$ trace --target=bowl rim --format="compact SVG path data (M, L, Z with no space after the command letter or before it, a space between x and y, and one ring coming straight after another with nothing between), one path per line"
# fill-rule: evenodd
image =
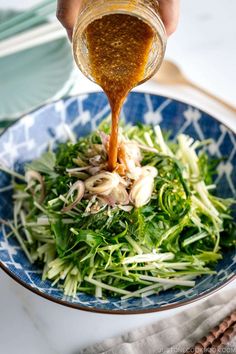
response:
M70 302L65 300L58 299L51 295L44 293L31 285L30 285L22 280L5 266L0 259L0 268L15 281L19 284L33 293L45 299L57 304L67 307L88 312L104 314L117 315L132 315L145 314L157 312L160 312L177 308L194 303L207 297L214 294L232 282L236 280L236 274L233 274L228 280L217 286L199 295L194 296L193 298L182 301L164 305L161 307L155 308L127 310L121 310L123 309L116 310L102 309L98 307L93 307L83 306L77 303ZM105 95L102 91L98 90L90 92L72 95L68 95L59 99L41 105L29 112L22 115L0 133L0 138L8 130L26 116L34 113L44 107L56 104L58 102L67 100L67 99L79 97L88 94L88 95L102 93ZM183 103L195 108L204 113L209 115L218 122L225 127L235 135L236 133L226 124L220 121L221 120L205 110L198 107L184 100L174 98L156 93L147 92L141 91L131 91L134 93L143 95L146 94L172 100L177 103Z

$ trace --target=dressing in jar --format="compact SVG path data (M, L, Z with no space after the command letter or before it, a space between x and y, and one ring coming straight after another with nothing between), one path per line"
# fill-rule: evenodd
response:
M158 69L164 57L166 42L166 35L164 27L158 12L158 5L157 1L147 0L128 1L118 0L84 0L78 20L74 30L73 39L73 49L75 60L80 69L86 76L100 85L106 94L111 105L112 117L112 126L108 150L108 169L112 171L118 168L117 162L118 148L118 126L120 110L125 99L131 89L150 78Z

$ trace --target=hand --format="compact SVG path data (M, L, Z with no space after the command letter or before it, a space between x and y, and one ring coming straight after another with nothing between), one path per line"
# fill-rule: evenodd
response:
M72 38L73 28L75 24L80 8L82 0L58 0L57 13L57 17L59 21L60 21L67 31L70 41ZM159 0L160 14L166 29L167 35L171 35L176 29L178 23L179 13L179 4L180 0Z
M180 0L159 0L159 8L161 17L166 29L167 35L170 36L176 30L178 23L179 18L179 14Z

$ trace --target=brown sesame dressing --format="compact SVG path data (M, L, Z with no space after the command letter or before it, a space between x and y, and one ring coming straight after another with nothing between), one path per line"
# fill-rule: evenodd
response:
M97 83L101 86L107 95L111 106L112 116L112 124L110 141L109 146L109 157L108 166L111 171L116 169L118 148L118 127L120 111L123 103L129 91L139 83L144 78L144 74L154 36L154 32L150 26L135 16L123 14L111 14L103 17L89 24L86 30L86 36L88 45L89 57L92 74Z

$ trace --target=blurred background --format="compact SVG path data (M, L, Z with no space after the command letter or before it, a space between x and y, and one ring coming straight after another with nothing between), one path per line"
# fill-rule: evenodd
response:
M187 79L221 98L232 105L236 105L236 72L235 68L236 56L236 26L235 22L236 2L232 0L227 0L223 6L221 0L181 0L180 23L176 32L169 40L166 54L166 58L177 64ZM65 95L96 90L100 89L84 77L74 65L70 46L64 33L57 23L52 30L48 30L48 36L54 36L55 40L8 56L0 57L0 95L1 99L0 112L0 119L6 121L16 118L48 101L57 99ZM56 22L55 15L56 2L52 0L45 1L33 0L0 0L0 23L7 18L11 17L17 11L25 14L28 26L26 30L30 30L35 26L41 26L50 22ZM206 101L204 96L199 96L198 92L183 85L179 86L158 84L155 77L154 79L139 87L138 90L146 90L172 95L178 98L197 99L193 103L201 105L205 103L211 109L212 102ZM0 53L2 52L4 35L8 34L8 39L12 39L11 32L2 32L0 27ZM14 41L9 44L5 42L4 48L17 48ZM36 43L38 39L37 33L33 33L31 39ZM38 12L28 11L33 7L38 7ZM12 26L11 30L16 29L18 34L21 28ZM37 17L36 22L32 17Z
M54 40L16 53L9 53L17 48L17 42L3 42L12 37L11 31L13 26L5 37L1 26L6 18L13 18L14 13L19 12L25 14L29 29L39 25L55 23L55 2L49 1L47 6L36 13L37 21L31 11L27 13L32 6L41 6L39 0L0 0L0 128L0 130L22 115L43 104L67 95L93 91L100 89L83 76L74 65L70 45L61 27L56 24L44 36L54 36ZM0 271L0 311L1 315L0 330L1 353L11 354L15 352L24 354L75 353L84 346L121 333L124 329L124 318L118 316L100 315L67 309L40 298L14 283L10 278ZM169 39L166 58L177 64L187 79L236 107L236 24L235 20L236 0L221 1L217 0L181 0L181 15L178 31ZM156 77L148 82L138 88L138 90L159 93L184 100L208 111L236 130L236 117L234 112L187 85L159 84ZM148 323L154 320L170 316L177 310L160 313L125 317L126 330ZM38 40L37 33L33 32L32 42ZM2 55L4 49L8 54Z

